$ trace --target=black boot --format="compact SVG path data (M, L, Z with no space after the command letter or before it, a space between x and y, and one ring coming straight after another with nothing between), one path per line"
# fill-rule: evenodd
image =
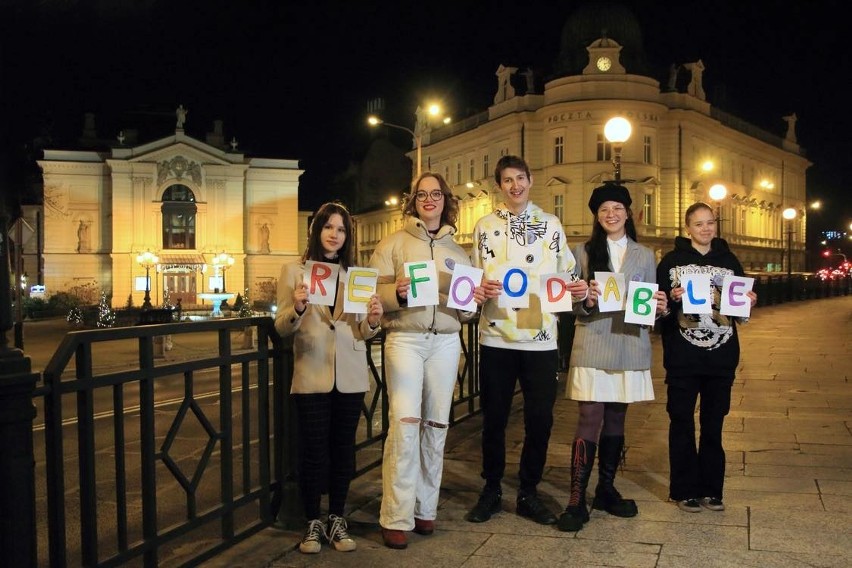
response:
M599 480L595 493L595 497L592 505L594 509L603 510L617 517L632 517L638 515L638 509L634 500L623 498L614 486L614 480L621 457L624 444L625 436L601 436L599 442Z
M586 492L589 480L594 464L596 449L596 444L587 440L576 438L572 446L571 471L571 491L568 504L565 510L559 518L557 524L560 531L574 532L579 531L589 519L589 514L586 504Z

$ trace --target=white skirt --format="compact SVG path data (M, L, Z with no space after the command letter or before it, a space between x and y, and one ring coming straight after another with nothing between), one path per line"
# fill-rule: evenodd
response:
M599 369L583 367L570 367L566 392L566 398L579 401L632 403L633 402L654 400L653 384L650 370L636 371L617 371L611 372Z

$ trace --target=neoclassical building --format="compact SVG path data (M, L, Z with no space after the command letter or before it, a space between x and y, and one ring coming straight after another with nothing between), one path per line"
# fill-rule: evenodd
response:
M607 3L605 10L591 2L575 11L564 25L559 56L547 81L539 78L531 70L501 65L497 70L493 101L487 110L447 126L415 125L415 132L421 132L423 169L438 172L448 180L460 202L461 216L457 241L470 250L473 224L500 201L493 179L494 166L502 155L522 155L531 166L534 181L532 200L561 219L571 246L587 240L594 220L586 205L592 189L613 177L613 145L604 136L604 124L615 115L629 119L633 133L623 145L621 175L632 196L634 217L641 242L661 254L671 249L674 236L681 235L684 211L694 201L703 200L719 208L721 233L750 272L786 271L787 236L792 234L792 270L805 270L806 170L811 164L796 141L795 116L779 117L781 136L760 129L713 106L705 94L703 61L672 63L662 84L651 71L644 57L641 29L628 9ZM358 215L359 260L365 263L380 238L400 226L399 210L387 208ZM708 188L721 183L728 189L725 198L714 202ZM783 209L794 208L798 216L790 222L782 218Z
M138 145L121 142L108 149L85 151L46 150L38 163L43 173L44 206L25 208L25 216L39 237L29 240L24 250L25 269L31 283L43 282L49 295L58 291L78 292L104 291L111 295L113 306L124 306L130 297L135 306L143 304L146 268L136 258L146 250L157 256L157 262L149 267L151 303L161 305L166 288L173 304L180 297L184 306L203 303L197 295L223 287L228 293L241 293L247 288L251 298L271 300L281 265L298 257L304 246L308 213L298 212L299 169L297 160L248 157L232 146L194 139L185 133L179 108L176 131L170 136ZM223 272L213 258L223 253L234 260Z

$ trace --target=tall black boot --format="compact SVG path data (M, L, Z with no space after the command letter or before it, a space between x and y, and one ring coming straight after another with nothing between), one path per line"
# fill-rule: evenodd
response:
M571 471L571 491L568 504L565 510L559 518L557 524L559 530L569 532L578 532L589 519L589 514L586 503L586 493L589 480L594 464L596 449L596 444L587 440L576 438L572 446Z
M632 517L638 515L638 509L634 500L623 498L614 486L614 480L624 445L625 436L601 436L599 442L599 480L595 492L595 497L592 505L593 509L603 510L615 516L622 517Z

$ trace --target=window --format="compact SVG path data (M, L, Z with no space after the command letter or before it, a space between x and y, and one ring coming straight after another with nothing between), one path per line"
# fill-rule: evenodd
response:
M607 141L602 133L597 135L597 161L608 161L612 159L612 145Z
M554 196L554 213L557 217L562 224L564 221L563 215L564 215L564 194L558 194Z
M461 162L457 162L456 175L456 184L458 185L462 183L462 166Z
M652 141L651 136L644 136L643 141L643 162L646 164L652 164Z
M162 198L163 203L161 207L163 234L162 232L163 249L195 249L195 241L196 214L197 208L194 195L189 187L179 184L175 184L167 188L164 192Z
M640 221L645 225L654 225L655 221L653 215L654 212L653 207L653 196L647 194L643 196L643 200L641 217Z
M475 161L472 157L469 161L469 181L474 181L475 179Z
M445 166L444 171L444 178L449 184L449 166Z
M486 155L483 155L483 175L482 177L487 179L491 177L494 173L489 171L489 158L488 154L484 154Z
M558 136L554 138L553 155L553 164L560 164L564 163L564 136Z
M746 223L747 216L746 211L747 207L740 207L740 214L739 233L742 235L746 235L747 221Z

